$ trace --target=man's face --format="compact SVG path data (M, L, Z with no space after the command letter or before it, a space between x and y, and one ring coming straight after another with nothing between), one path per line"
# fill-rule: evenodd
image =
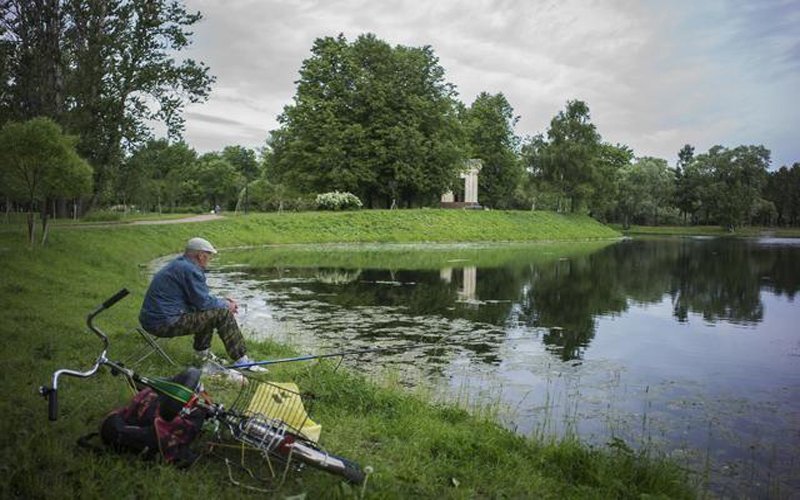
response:
M212 254L209 252L199 252L195 255L197 255L197 261L199 266L203 269L207 269L212 258Z

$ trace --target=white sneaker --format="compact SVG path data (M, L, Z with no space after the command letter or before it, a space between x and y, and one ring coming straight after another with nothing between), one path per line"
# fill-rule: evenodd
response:
M235 369L246 370L255 373L267 373L269 370L265 367L257 365L252 365L248 367L238 368ZM242 356L242 357L235 361L235 365L237 365L253 363L254 361L246 355Z

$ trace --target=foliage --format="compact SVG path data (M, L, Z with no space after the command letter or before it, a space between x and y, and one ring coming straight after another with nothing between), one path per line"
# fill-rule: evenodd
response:
M261 174L261 169L254 150L237 145L235 146L226 146L221 152L220 156L234 167L237 172L248 182L256 180Z
M570 201L570 211L576 212L581 206L583 202L591 196L594 189L594 182L596 178L595 163L600 145L600 137L590 119L589 107L584 102L577 100L567 102L566 109L560 112L552 119L547 133L548 143L543 149L540 169L544 180L550 183Z
M191 178L196 181L197 190L194 196L194 201L200 203L206 202L209 206L224 205L230 205L232 200L235 204L236 197L243 184L243 176L238 173L233 165L218 155L212 154L205 154L193 166L191 170Z
M368 206L388 206L395 202L408 206L434 199L449 188L456 177L462 159L460 129L456 116L453 87L444 81L444 71L430 47L392 47L372 35L362 35L349 44L343 35L316 39L312 49L312 56L303 62L293 104L286 107L279 118L281 127L271 135L271 182L285 184L302 192L319 192L332 189L351 192L365 200Z
M715 145L707 154L699 155L696 161L710 173L708 194L713 212L719 224L731 231L748 222L760 197L761 191L766 181L771 152L762 146L740 146L731 150Z
M770 172L767 181L764 191L764 198L773 204L775 208L775 222L780 225L788 225L795 226L800 225L800 163L794 163L790 169L784 166L774 172Z
M597 155L594 160L595 179L592 192L587 201L587 205L591 215L602 222L610 219L619 200L624 196L621 192L620 179L621 171L630 164L633 158L633 151L625 145L613 145L603 142L599 147Z
M633 222L645 222L656 225L665 216L669 217L669 203L673 196L674 174L668 167L666 160L649 157L638 158L636 163L627 165L621 169L620 174L618 213L625 229L628 229Z
M60 197L65 198L73 198L85 194L91 190L91 168L75 151L75 139L64 135L58 125L48 118L36 118L23 123L12 122L5 125L0 133L0 182L5 195L14 200L26 202L31 212L37 204L42 211L43 243L46 237L47 219L44 207L47 200ZM28 227L30 243L35 241L31 216Z
M502 93L491 95L485 92L481 92L470 107L461 114L468 146L468 157L482 160L479 182L480 187L479 201L481 205L496 208L513 208L515 199L515 192L521 179L521 169L518 157L519 139L514 132L514 127L519 120L510 104Z
M363 205L359 198L351 193L334 191L317 195L316 199L315 199L318 209L323 210L335 211L346 210L355 210L360 209Z
M207 97L213 79L204 65L188 58L178 61L175 56L189 45L190 27L200 20L200 13L188 14L179 0L52 0L45 2L10 0L0 4L4 30L2 45L9 55L5 69L11 77L5 81L7 99L0 103L0 123L14 117L29 118L40 114L52 117L80 138L76 148L95 168L95 193L113 193L113 181L122 162L124 151L141 143L150 136L149 121L164 122L171 137L178 137L183 127L182 109L187 102L199 102Z
M141 206L151 208L156 207L162 212L164 204L173 207L181 202L184 193L182 188L184 180L189 174L197 157L196 153L183 142L170 144L166 139L148 141L134 152L123 164L118 180L117 192L123 196L123 203L130 201Z
M272 183L263 178L253 182L249 186L249 203L260 211L276 211L281 212L285 210L292 211L306 211L316 208L316 204L314 198L308 194L302 194L288 187L284 184L276 183Z

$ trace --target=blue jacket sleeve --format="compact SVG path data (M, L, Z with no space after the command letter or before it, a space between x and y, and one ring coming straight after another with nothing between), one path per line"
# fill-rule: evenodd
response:
M193 269L188 272L187 280L185 280L186 292L186 296L190 305L198 311L216 308L227 308L227 301L214 297L210 294L204 273L198 269Z

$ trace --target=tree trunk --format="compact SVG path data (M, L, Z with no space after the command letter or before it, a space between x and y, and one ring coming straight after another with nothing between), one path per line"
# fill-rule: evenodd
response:
M40 214L42 227L42 231L41 244L44 245L46 241L48 235L49 223L49 215L45 207Z
M27 215L27 221L29 241L30 244L33 245L35 241L35 218L34 220L35 215L31 207Z

